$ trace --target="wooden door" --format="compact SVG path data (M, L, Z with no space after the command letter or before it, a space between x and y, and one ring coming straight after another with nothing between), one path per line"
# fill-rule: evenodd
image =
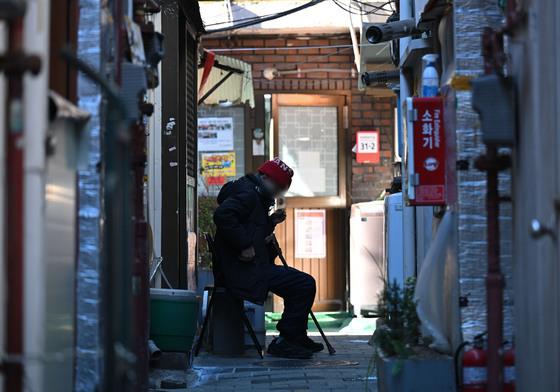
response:
M345 97L333 95L289 94L273 95L274 138L274 153L295 169L294 181L285 200L287 220L277 228L276 233L289 265L312 275L317 283L317 293L314 306L314 311L341 311L346 309L347 228L348 224L346 205L346 174L342 120ZM315 214L319 219L317 228L323 227L324 235L315 232L311 241L313 249L307 251L301 244L306 234L301 227L303 217ZM275 311L279 311L283 308L282 300L275 297L274 304Z

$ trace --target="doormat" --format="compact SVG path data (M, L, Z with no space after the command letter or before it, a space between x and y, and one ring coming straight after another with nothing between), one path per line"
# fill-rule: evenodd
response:
M316 312L315 315L320 325L325 331L336 332L345 327L352 321L352 314L348 312ZM280 320L282 313L274 312L266 312L265 317L266 331L272 331L276 330L276 323ZM310 316L308 319L308 331L318 331Z

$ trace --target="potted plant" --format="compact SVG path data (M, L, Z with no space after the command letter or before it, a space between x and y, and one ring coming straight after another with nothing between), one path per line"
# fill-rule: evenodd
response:
M200 196L198 200L198 266L197 270L198 278L198 287L202 289L207 285L213 283L212 266L212 256L207 245L205 235L208 233L213 234L215 231L215 226L213 220L213 214L217 204L216 197L210 196Z
M375 360L377 371L378 392L418 392L435 391L440 392L455 391L453 358L438 353L428 347L430 342L423 339L420 330L421 324L416 311L416 303L414 299L415 279L410 277L402 288L395 282L386 284L380 299L377 327L372 339L373 344L376 349Z

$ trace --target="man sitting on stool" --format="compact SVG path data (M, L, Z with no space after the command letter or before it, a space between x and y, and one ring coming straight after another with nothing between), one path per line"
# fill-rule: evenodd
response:
M277 256L272 240L275 226L285 220L286 214L284 210L278 210L269 215L275 200L287 190L291 184L293 170L278 158L263 163L256 174L249 174L235 181L229 182L222 187L217 200L219 205L214 214L214 221L217 227L215 239L217 257L227 288L234 294L243 299L260 305L264 304L269 291L283 298L284 302L284 312L276 327L281 335L269 344L268 354L288 358L310 358L312 354L323 349L323 345L315 342L307 336L307 327L308 315L312 307L316 291L316 285L313 277L296 269L276 265L274 261Z

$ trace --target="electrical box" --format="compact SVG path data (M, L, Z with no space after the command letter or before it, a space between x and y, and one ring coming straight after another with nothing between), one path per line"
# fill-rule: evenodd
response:
M433 206L446 204L446 175L447 167L446 156L447 150L445 141L444 116L444 107L442 97L433 97L419 98L406 98L403 112L406 117L404 122L405 140L405 153L403 178L404 194L407 205L416 205Z
M484 143L497 146L511 146L514 144L516 131L516 120L517 116L515 84L511 78L504 77L497 75L484 75L471 81L472 89L472 103L473 109L480 115L482 134Z

